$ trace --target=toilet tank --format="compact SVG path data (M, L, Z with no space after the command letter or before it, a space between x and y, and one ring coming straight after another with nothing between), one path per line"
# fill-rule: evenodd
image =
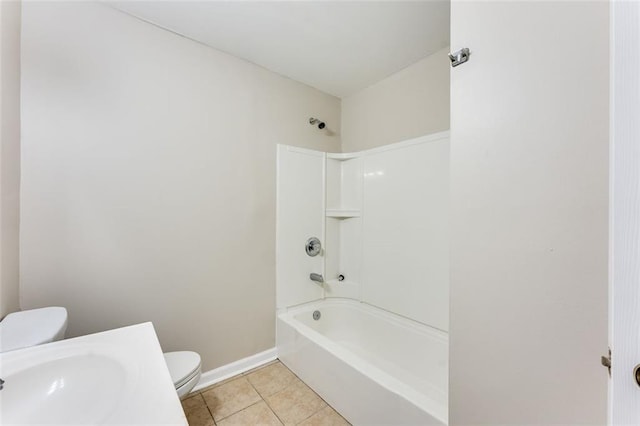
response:
M63 339L66 331L67 323L67 310L62 307L48 307L16 312L7 315L0 323L0 352L4 352L43 344Z

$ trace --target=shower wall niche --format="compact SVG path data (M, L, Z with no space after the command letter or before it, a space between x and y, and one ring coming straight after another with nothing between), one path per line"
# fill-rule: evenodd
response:
M351 155L339 154L327 154L326 165L326 186L325 239L326 243L325 260L325 297L344 297L359 299L360 268L361 262L362 220L362 159Z
M449 134L444 132L356 153L325 153L280 146L278 153L277 290L278 310L323 298L347 298L366 303L443 331L448 330L448 268ZM310 259L304 252L304 243L311 236L319 237L324 247L319 257ZM309 279L309 273L321 273L326 280L322 286Z

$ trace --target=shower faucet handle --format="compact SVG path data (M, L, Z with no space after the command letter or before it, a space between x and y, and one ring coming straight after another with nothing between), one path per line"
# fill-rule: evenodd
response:
M317 256L321 251L322 246L320 240L316 237L312 237L307 240L307 241L305 245L305 251L308 256L313 257Z

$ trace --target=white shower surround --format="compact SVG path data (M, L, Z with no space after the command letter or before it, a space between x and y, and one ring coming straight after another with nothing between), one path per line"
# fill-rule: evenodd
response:
M353 424L448 424L448 226L449 132L442 132L358 153L332 154L285 146L278 148L277 277L277 351L280 359ZM304 243L311 236L319 236L324 246L320 256L308 257L303 251ZM321 286L309 280L309 273L324 273L326 282ZM323 316L317 322L312 319L313 310L319 310ZM344 281L337 280L338 274L345 274Z
M277 345L279 358L325 400L353 424L434 425L448 424L448 334L357 301L346 299L326 299L297 307L280 313L277 320ZM321 318L316 321L311 316L315 310L321 311Z

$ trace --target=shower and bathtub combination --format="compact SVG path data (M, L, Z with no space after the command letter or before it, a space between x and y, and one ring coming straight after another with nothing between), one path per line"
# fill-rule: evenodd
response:
M278 146L277 255L277 347L279 359L353 424L448 424L448 269L449 134L444 132L356 153L327 153L287 146Z

